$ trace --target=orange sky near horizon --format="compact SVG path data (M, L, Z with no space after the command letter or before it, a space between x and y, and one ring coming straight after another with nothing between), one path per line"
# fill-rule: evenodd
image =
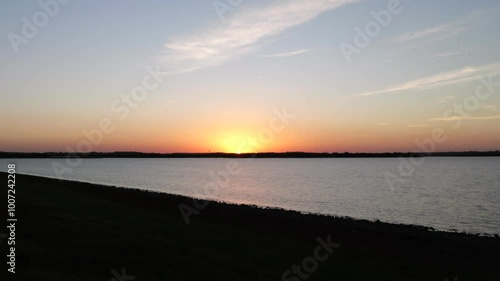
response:
M61 151L66 152L86 152L89 148L93 151L105 152L122 151L156 152L161 153L186 152L193 153L217 152L236 153L271 152L303 151L310 152L394 152L423 151L422 147L417 144L427 139L431 139L433 130L441 128L447 137L446 143L435 143L435 151L461 151L476 150L483 151L498 150L498 145L492 144L499 140L494 137L486 138L481 136L488 135L488 127L474 127L472 123L463 125L466 129L455 131L449 123L444 123L442 127L431 127L411 128L394 125L389 125L360 126L358 130L338 128L325 129L321 127L308 126L300 120L296 120L295 124L293 121L280 132L273 132L265 123L260 127L244 129L231 128L214 130L206 127L187 127L183 128L167 126L160 130L153 127L141 126L134 128L116 126L114 131L110 133L95 134L83 133L76 128L69 130L64 134L53 135L50 130L39 127L40 131L31 130L27 131L20 128L8 128L16 134L5 137L2 142L3 151L36 152ZM96 129L86 129L86 132L96 132ZM37 139L34 146L32 139ZM497 124L491 121L492 125Z

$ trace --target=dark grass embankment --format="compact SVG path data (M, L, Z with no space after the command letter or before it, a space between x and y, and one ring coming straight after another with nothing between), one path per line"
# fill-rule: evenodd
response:
M296 212L255 208L248 206L238 206L212 202L186 225L178 208L179 203L192 204L192 199L178 196L22 175L16 176L17 223L16 228L16 280L89 281L110 280L114 277L110 270L116 269L119 273L124 266L127 274L136 276L134 281L169 280L281 280L283 273L294 265L301 265L304 259L311 256L318 245L317 238L331 236L332 241L341 243L340 247L309 276L308 280L429 280L443 281L449 272L455 272L459 280L500 281L500 243L498 239L461 234L428 231L423 228L313 215L302 215ZM2 209L7 210L7 174L0 173ZM2 276L6 271L6 240L0 244L2 260Z

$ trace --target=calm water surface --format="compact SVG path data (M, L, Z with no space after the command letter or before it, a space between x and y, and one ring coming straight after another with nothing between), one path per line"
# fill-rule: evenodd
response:
M415 170L414 174L391 188L386 181L387 171L397 175L400 160L395 158L358 159L86 159L74 170L63 175L63 179L150 190L201 198L207 198L241 204L254 204L259 206L278 207L306 212L318 213L398 223L415 224L429 226L442 230L454 230L478 233L500 234L500 157L429 157ZM17 163L17 173L56 177L51 165L55 162L64 163L66 159L0 159L0 170L6 171L8 163ZM229 174L227 168L229 162L240 168L239 174ZM221 172L227 176L212 176ZM220 188L216 189L214 182L219 182Z

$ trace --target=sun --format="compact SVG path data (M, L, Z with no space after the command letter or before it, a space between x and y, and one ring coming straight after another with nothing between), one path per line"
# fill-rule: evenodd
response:
M228 133L219 138L219 145L221 148L223 152L229 153L240 154L249 153L251 152L251 148L248 144L248 135L243 133Z

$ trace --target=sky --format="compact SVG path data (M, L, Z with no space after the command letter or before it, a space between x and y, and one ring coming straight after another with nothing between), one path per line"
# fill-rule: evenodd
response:
M96 151L187 152L225 152L238 153L271 151L356 152L499 150L500 144L500 2L495 0L463 1L441 0L367 0L251 1L247 0L185 1L112 1L42 0L38 1L3 1L0 5L0 94L0 151L42 152L47 151L79 152Z

